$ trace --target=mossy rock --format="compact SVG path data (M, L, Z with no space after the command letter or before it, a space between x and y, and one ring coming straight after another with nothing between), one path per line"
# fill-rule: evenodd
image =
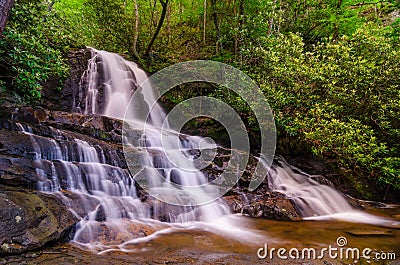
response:
M73 226L78 221L57 196L49 194L40 193L28 190L15 189L7 187L0 186L0 254L14 254L42 247L48 242L60 240L65 237Z

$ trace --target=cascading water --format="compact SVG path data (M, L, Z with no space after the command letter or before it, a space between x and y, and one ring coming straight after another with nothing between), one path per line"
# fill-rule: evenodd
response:
M39 180L37 186L40 191L57 193L81 221L77 224L73 242L97 252L117 248L123 250L141 238L150 238L158 234L178 229L195 227L227 235L232 234L237 237L244 238L243 233L247 235L251 234L240 229L236 218L231 215L228 206L220 199L208 204L199 206L174 206L154 200L143 202L138 196L138 191L133 176L119 161L119 157L113 153L113 149L104 150L93 142L55 131L51 133L52 139L36 135L33 128L24 128L21 124L20 129L30 136L34 151ZM86 114L95 114L122 119L130 98L135 90L147 77L144 71L138 68L135 63L127 61L115 54L93 49L91 59L81 81L82 89L86 90L86 96L74 101L74 110L80 110ZM189 158L193 158L189 151L200 148L200 144L204 145L202 138L187 136L180 138L179 133L169 132L165 133L159 130L166 116L160 106L156 104L151 111L149 127L143 132L136 146L132 146L140 158L136 166L141 168L145 178L151 179L152 174L161 172L168 181L190 186L208 183L205 175L199 171L188 173L173 165L168 159L161 138L166 137L171 141L180 141L182 147L178 150L168 150L168 155L184 151ZM201 190L195 194L183 193L181 198L173 193L168 193L164 183L154 182L153 190L163 196L174 196L193 205L198 204L197 197L208 197L207 192ZM149 109L148 102L154 98L153 91L142 91L143 102L141 107Z
M330 182L321 176L316 176L310 175L290 165L282 157L277 157L273 166L268 175L268 185L271 190L283 193L289 198L293 200L301 216L306 220L326 220L333 219L352 222L361 223L375 224L383 226L399 226L398 222L362 212L354 209L346 198L330 184Z
M290 166L281 158L277 158L276 161L279 166L274 167L270 172L268 179L269 188L272 190L284 193L295 201L298 210L303 217L309 217L327 215L343 211L351 211L352 208L348 201L337 191L329 185L319 183L314 177Z
M31 139L39 190L58 193L74 214L80 219L73 240L77 244L96 251L105 251L116 248L129 251L129 245L145 238L150 239L158 234L183 229L199 228L254 243L256 239L263 240L254 233L242 229L244 220L233 217L225 203L220 199L204 205L194 206L209 196L208 191L200 188L194 193L183 190L178 194L169 189L168 183L176 183L185 186L198 186L208 182L206 176L198 170L189 172L180 168L193 168L194 155L189 151L205 148L214 148L213 144L195 136L183 136L176 132L161 129L166 116L160 105L156 104L150 110L149 124L131 147L138 154L137 166L141 169L141 174L151 182L152 194L158 194L157 198L173 197L178 201L184 201L190 206L172 206L158 201L142 202L134 178L121 161L119 156L112 146L100 147L100 143L92 142L83 137L62 132L55 129L48 133L52 139L37 135L34 128L18 125ZM73 109L88 114L95 114L122 119L132 94L148 76L135 63L127 61L115 54L93 49L90 61L81 81L81 89L87 92L74 101ZM392 225L391 221L365 214L354 210L343 196L332 187L322 184L303 172L295 170L283 161L279 159L268 175L269 189L284 193L295 202L304 219L334 218L356 222L361 222L384 225ZM154 101L153 90L140 90L143 100L138 109L150 109L149 103ZM188 158L177 166L167 158L178 161L181 154ZM166 181L160 182L158 178L152 182L152 175L161 174ZM140 123L133 113L132 122Z
M307 219L335 218L343 220L384 225L392 225L391 221L380 218L354 210L345 197L330 185L319 182L311 176L292 167L279 157L268 175L269 189L281 192L293 200L300 214ZM150 125L147 127L146 134L142 136L142 146L149 152L161 152L161 156L156 159L142 161L147 170L156 174L161 170L165 178L169 181L188 186L197 186L207 183L207 179L200 171L192 172L183 171L168 160L172 155L172 161L180 163L183 168L192 167L191 159L184 159L182 164L179 156L183 151L187 157L192 158L188 150L200 149L201 137L188 136L183 139L178 139L178 132L172 133L160 130L167 116L159 104L150 107L149 102L154 102L153 89L142 89L141 93L143 98L143 107L148 109L153 108L149 112ZM147 79L147 74L134 63L125 60L121 57L112 53L94 50L96 56L100 56L104 68L108 69L106 75L106 94L108 98L105 102L106 107L103 114L110 117L121 118L128 107L128 98L132 95L132 91ZM214 220L222 215L230 213L228 209L221 199L212 203L202 206L173 218L169 221L187 222L200 219L207 221ZM166 183L152 183L154 190L158 191L161 198L167 196L178 196L175 194L168 194L168 189L163 189ZM196 196L207 196L206 191L200 191L200 194L187 194L196 204ZM89 65L88 79L92 77L97 68ZM135 115L127 117L135 120ZM179 146L173 144L179 141Z
M134 148L145 149L146 152L154 153L158 153L156 158L145 159L141 161L147 173L152 172L156 174L161 171L163 175L167 180L176 182L183 185L190 186L197 186L207 183L207 180L203 173L198 170L194 172L183 171L171 163L166 155L172 155L183 152L190 158L186 161L190 164L193 157L188 151L201 148L199 147L201 141L204 149L208 143L204 144L199 137L186 136L185 139L180 139L178 133L172 133L160 130L166 118L166 115L160 105L150 106L149 102L154 101L154 97L153 90L140 90L143 98L142 104L147 110L151 108L150 117L150 121L142 138L146 140ZM97 113L107 116L120 119L124 118L125 111L127 110L130 98L137 87L147 79L147 74L134 63L126 60L116 54L103 51L98 51L93 49L95 59L101 61L104 74L104 81L103 85L105 89L103 102L105 106L103 113ZM210 221L229 213L229 207L221 200L185 211L177 216L170 216L170 221L185 222L199 220L206 221ZM85 74L88 79L85 83L89 84L88 89L88 94L86 102L98 102L97 97L99 93L92 93L92 83L98 68L89 62L89 69ZM153 191L158 190L161 196L165 196L168 190L163 189L163 183L153 183ZM208 197L205 191L200 190L200 194L190 194L188 200L192 199L194 205L199 202L192 196ZM90 110L96 110L101 108L92 105ZM175 148L173 142L180 142L180 146ZM139 120L130 120L133 122L144 122ZM168 138L167 141L162 142L162 138ZM135 113L132 113L132 119L135 119ZM176 196L176 194L172 194L169 196ZM100 83L95 86L99 87Z

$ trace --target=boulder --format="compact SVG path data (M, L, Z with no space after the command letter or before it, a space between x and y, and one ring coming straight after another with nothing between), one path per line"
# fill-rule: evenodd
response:
M8 187L0 186L0 254L8 254L19 253L41 247L47 243L53 241L57 241L66 237L77 220L64 204L54 195L36 192L25 189L17 189Z
M259 218L263 218L275 220L296 221L301 220L301 216L295 207L293 201L287 198L283 194L276 192L267 192L262 196L256 195L251 193L245 194L239 194L222 197L227 202L231 209L235 213L240 213L252 217Z

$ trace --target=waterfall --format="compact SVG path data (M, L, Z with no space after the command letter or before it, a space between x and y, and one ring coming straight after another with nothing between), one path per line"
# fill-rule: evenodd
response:
M257 233L245 227L245 218L237 218L231 214L228 205L221 199L211 200L212 191L201 187L209 181L200 170L184 170L188 168L195 168L196 150L211 149L216 148L214 144L200 137L179 134L167 128L161 129L166 118L166 114L160 105L150 106L149 102L154 102L154 95L152 89L141 89L140 84L147 79L147 74L134 63L126 60L116 54L92 49L92 56L80 83L82 91L73 103L73 110L88 114L112 117L116 119L123 119L133 93L139 91L142 101L135 108L150 113L147 128L139 132L136 140L128 143L133 152L137 174L130 172L124 160L121 156L122 150L116 150L114 145L76 133L52 128L45 132L39 132L38 129L18 124L19 129L29 137L32 146L27 149L32 157L38 181L37 186L39 191L56 193L80 221L76 225L73 243L100 253L114 248L129 252L129 246L146 239L150 239L160 234L183 229L200 229L217 233L245 242L266 242ZM345 197L329 185L321 183L311 176L290 166L283 159L279 159L268 175L269 189L283 193L294 202L298 210L305 219L316 219L333 218L355 222L389 225L391 221L362 213L353 209ZM146 178L151 185L150 189L152 197L139 187L137 178ZM131 112L128 121L130 126L143 123L139 116ZM162 201L168 198L180 202L185 202L185 206L168 204ZM181 185L181 190L171 189L173 183ZM194 192L184 188L193 186L199 187ZM160 174L164 178L154 178ZM212 201L204 205L203 201Z
M119 157L113 154L111 150L104 150L95 143L66 134L54 131L51 136L57 140L39 136L30 128L19 127L24 133L29 134L34 148L38 179L37 187L40 191L57 193L80 221L77 225L73 240L78 245L98 252L117 247L122 250L126 244L133 244L138 237L147 237L173 229L180 229L184 227L198 227L231 236L246 239L250 233L241 230L237 220L232 216L226 203L221 199L202 205L198 205L201 200L209 197L208 192L200 188L194 193L184 191L177 193L169 188L169 183L175 183L187 186L197 186L208 182L207 178L200 170L188 172L170 162L168 156L183 152L188 159L188 163L193 163L194 156L190 151L210 146L201 137L183 136L177 132L160 130L166 116L160 105L156 104L150 113L150 121L149 125L132 148L138 157L137 165L143 177L150 180L154 174L161 173L166 181L152 183L152 194L156 194L158 198L172 197L178 201L185 201L187 206L170 205L154 199L147 199L144 203L138 195L137 184L134 177L119 161ZM92 49L92 57L88 63L88 68L83 75L80 84L85 93L80 93L80 98L74 101L73 110L79 110L85 114L94 114L123 120L131 96L148 75L134 63L126 60L116 54ZM143 99L140 108L150 109L148 102L154 101L153 90L142 90L141 94ZM131 122L141 123L144 121L135 120L134 113ZM162 144L162 137L166 138L167 146ZM172 142L180 142L178 149Z
M351 206L347 198L337 190L333 186L328 180L321 176L317 175L310 175L297 168L290 165L281 157L277 156L274 165L268 174L268 181L269 189L275 191L280 192L284 194L293 201L298 211L305 220L339 220L360 223L376 224L383 226L399 226L398 222L369 214L355 209Z
M193 171L182 170L182 168L194 168L194 156L189 152L195 149L212 148L216 146L209 145L199 137L191 136L180 137L178 132L172 132L167 128L161 129L166 118L166 114L159 104L150 107L150 102L155 102L154 89L142 89L137 93L141 93L142 100L141 107L150 110L150 120L141 139L146 140L133 147L143 149L148 153L158 153L157 157L146 157L141 161L147 180L149 174L160 174L168 181L152 183L152 192L157 194L158 198L169 196L178 196L174 194L170 194L169 183L174 183L186 186L198 186L208 183L207 177L199 170ZM83 77L89 79L83 82L88 85L86 102L91 104L89 110L100 110L101 108L91 105L94 102L103 102L105 109L94 113L120 119L127 118L130 123L144 123L136 117L135 111L125 116L129 102L133 94L147 78L147 74L134 63L126 60L114 53L92 49L94 58L102 65L104 78L103 87L105 91L103 93L93 92L91 81L96 81L95 87L102 87L98 82L98 73L92 73L98 71L98 67L92 65L92 61L89 62L88 70ZM196 220L209 221L229 213L229 208L221 199L206 205L196 207L188 212L186 211L177 216L170 216L171 221L187 222ZM198 189L196 193L182 192L178 200L187 200L193 205L201 203L196 197L203 199L210 197L205 190ZM105 96L101 101L96 98L101 94ZM184 161L178 157L184 153ZM174 165L175 161L179 161L180 165ZM89 108L85 107L86 113ZM170 161L171 156L174 163Z
M160 105L150 106L149 102L155 102L152 88L138 91L142 94L143 102L141 108L149 109L150 123L146 130L146 134L141 137L142 141L141 147L152 153L160 153L157 158L141 161L148 173L145 178L149 175L156 175L161 171L163 176L167 181L163 182L159 180L152 184L152 192L157 193L159 197L175 196L178 201L187 200L194 204L198 202L196 198L207 197L207 191L201 189L195 193L185 192L177 194L170 191L168 182L172 182L188 186L197 186L207 183L207 179L201 171L189 172L180 168L194 168L192 156L190 150L201 149L202 138L188 135L184 139L178 138L178 132L171 133L167 130L160 130L167 116ZM289 165L283 158L277 157L275 164L268 174L268 184L270 190L281 192L291 199L302 217L306 219L327 219L332 218L356 222L360 222L387 225L389 221L354 210L345 196L338 191L325 179L321 176L311 176ZM106 100L102 100L107 107L101 114L117 118L123 118L125 111L128 107L128 100L132 95L132 91L147 79L147 74L134 63L126 60L116 54L94 50L96 56L100 58L103 65L106 83ZM170 221L185 222L196 220L211 221L230 212L223 201L219 199L211 203L170 218ZM86 78L92 78L97 68L89 64L89 72ZM124 117L132 120L136 119L135 113L130 113ZM188 159L179 159L183 152ZM168 158L175 162L178 162L180 167L175 166ZM321 183L318 178L326 181ZM93 95L89 92L88 97ZM162 143L161 138L165 139Z
M269 172L268 179L269 188L272 190L284 193L290 198L295 201L298 210L303 217L309 217L327 215L344 211L351 211L352 208L347 199L330 185L329 182L320 183L315 176L310 175L290 165L281 157L276 157L276 166Z

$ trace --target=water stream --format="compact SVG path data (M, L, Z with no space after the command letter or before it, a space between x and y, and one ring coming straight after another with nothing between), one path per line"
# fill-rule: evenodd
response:
M287 197L293 199L297 208L304 220L338 220L359 223L373 224L382 226L393 227L399 226L399 222L369 214L353 208L344 194L335 189L333 185L326 179L321 176L315 175L310 175L297 168L290 165L281 157L275 158L275 165L268 175L268 184L270 189L276 191L284 193Z
M224 201L220 198L208 204L197 206L172 206L155 201L150 203L140 200L134 178L122 164L112 147L106 150L84 139L76 139L67 134L54 130L51 139L36 135L32 129L20 125L20 129L30 136L34 148L37 175L41 177L37 188L42 191L58 193L76 216L81 220L76 227L76 231L73 242L80 246L98 252L104 252L114 249L129 251L132 245L151 240L161 235L180 231L203 230L234 239L243 243L248 242L252 244L265 241L265 235L249 227L247 219L232 214ZM174 196L178 202L186 199L188 205L195 205L209 195L207 190L198 189L194 194L183 189L179 194L169 193L169 183L174 182L186 186L198 186L209 182L201 171L186 171L170 162L167 156L183 153L187 159L184 166L191 167L195 158L190 150L214 147L212 143L195 136L180 137L178 133L160 130L165 119L166 115L161 106L156 104L150 113L149 125L134 148L139 154L140 168L145 177L151 179L154 174L161 174L166 181L152 181L152 191L160 196ZM86 90L85 97L80 99L81 105L75 102L73 109L80 110L86 114L97 114L119 119L124 118L125 112L132 94L147 77L146 73L134 63L130 62L115 54L93 49L87 70L82 77L81 87ZM305 219L336 219L387 226L398 225L395 221L354 210L345 197L328 183L321 183L312 176L293 168L282 159L278 159L268 176L269 189L283 193L294 201L299 211ZM150 108L146 103L153 101L154 97L152 90L142 91L143 101L141 108ZM180 142L178 149L175 142ZM99 77L104 75L104 80Z

